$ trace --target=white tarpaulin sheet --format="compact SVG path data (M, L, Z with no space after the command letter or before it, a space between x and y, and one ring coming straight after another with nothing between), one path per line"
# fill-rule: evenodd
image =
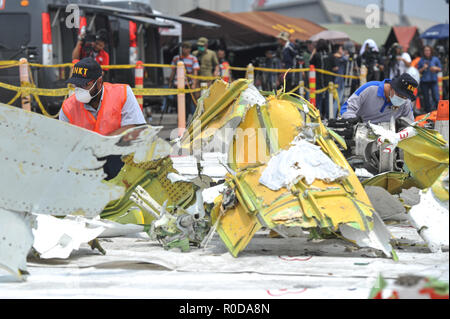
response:
M192 252L184 253L174 250L165 251L157 242L149 240L145 233L138 236L102 239L100 243L107 252L104 256L86 246L72 254L70 259L37 260L29 257L28 267L31 274L24 283L12 282L11 278L0 273L0 298L60 297L79 298L288 298L367 298L379 272L389 281L396 279L398 275L411 274L434 277L449 282L449 252L431 254L414 228L406 226L389 226L391 232L402 246L398 250L399 262L384 258L375 258L376 254L370 248L357 249L347 242L336 240L309 241L305 238L269 238L266 232L259 232L237 259L232 257L216 235L206 250L192 248Z

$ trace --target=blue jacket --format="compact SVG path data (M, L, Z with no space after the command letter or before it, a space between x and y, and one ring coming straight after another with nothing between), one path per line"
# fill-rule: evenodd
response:
M418 64L418 69L421 69L424 65L426 63L430 66L428 67L436 66L442 68L440 60L436 56L432 56L431 59L429 59L421 58ZM432 72L428 69L423 71L421 79L421 82L437 82L437 74L436 72Z
M294 68L294 59L296 55L296 51L294 46L290 41L287 46L283 47L281 60L283 67L287 69L290 68Z

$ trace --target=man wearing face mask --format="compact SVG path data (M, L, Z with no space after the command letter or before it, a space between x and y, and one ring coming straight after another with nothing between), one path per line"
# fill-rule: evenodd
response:
M89 57L83 59L74 65L71 78L66 82L75 85L75 93L64 101L59 115L59 119L69 123L98 133L102 135L117 135L128 129L139 125L146 124L145 118L135 97L130 87L125 84L112 84L107 82L103 82L102 75L102 70L100 66L94 59ZM109 158L110 173L108 174L106 167L104 168L108 175L118 173L123 164L120 160L120 156Z
M200 65L199 76L206 76L210 77L214 76L218 76L220 72L219 63L216 53L208 48L208 39L204 37L200 37L197 42L197 49L192 53L198 60Z
M389 122L391 118L397 119L404 116L414 122L413 107L411 101L415 101L414 91L418 85L417 81L408 73L404 73L393 79L386 79L382 81L370 81L358 88L342 106L340 113L343 119L354 119L361 118L363 122L379 123L384 122Z

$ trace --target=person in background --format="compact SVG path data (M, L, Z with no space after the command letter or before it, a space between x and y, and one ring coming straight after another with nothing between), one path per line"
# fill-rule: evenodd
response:
M107 31L104 29L100 29L94 37L87 35L84 33L79 35L78 41L72 53L72 60L80 60L87 57L91 57L95 59L100 65L109 65L110 61L109 54L104 50L107 40Z
M360 66L365 65L367 68L367 81L378 81L380 78L380 74L383 68L380 57L380 53L378 47L373 39L367 39L363 44L360 50L360 54L358 58L358 63Z
M391 48L390 59L390 71L389 76L391 79L400 75L404 73L410 67L412 60L410 56L407 52L402 52L402 48L398 43L394 43Z
M266 91L270 91L277 90L280 84L280 80L278 74L273 72L262 72L262 90ZM262 67L266 68L275 69L281 69L282 67L280 59L275 55L274 51L270 50L267 50L263 59L263 63Z
M204 37L200 37L197 42L197 49L192 53L198 60L200 66L199 75L208 77L219 76L220 70L218 58L215 52L209 49L208 48L208 39ZM207 82L209 86L211 81L201 81L203 82Z
M311 54L310 65L314 65L316 69L321 69L333 72L337 70L336 60L332 54L331 54L328 41L323 39L319 39L317 43L316 47ZM316 106L320 111L322 119L328 118L329 113L328 108L328 91L324 92L316 95ZM334 76L316 72L316 90L319 90L323 88L328 87L328 82L334 82Z
M334 72L341 75L345 74L348 61L348 55L344 55L343 44L334 44L333 47L333 55L335 59L336 63L335 71ZM338 90L337 88L338 94L339 102L342 103L344 92L344 84L345 80L344 77L340 77L336 76L334 83L338 85ZM337 115L338 106L338 102L336 99L334 102L334 114Z
M226 52L224 48L219 48L217 52L217 54L219 65L219 75L221 79L228 83L231 82L231 75L230 68L229 70L230 65L226 58Z
M342 106L341 111L342 118L347 120L361 118L363 122L370 122L374 124L385 122L390 122L391 117L397 119L401 117L405 117L414 122L414 117L412 103L415 99L414 91L418 87L418 83L412 76L407 73L401 75L391 80L387 79L380 81L371 81L364 84L356 90Z
M297 52L294 45L290 40L290 33L283 31L277 37L278 42L281 47L281 65L283 69L295 68L295 59ZM284 83L283 77L285 77L285 81L286 85L285 91L288 92L292 90L296 85L293 81L294 78L292 73L288 72L287 74L281 74L280 83Z
M171 64L175 66L181 60L184 64L186 72L191 75L197 76L200 69L198 59L194 55L190 54L192 46L189 42L183 42L181 46L181 55L176 55L172 60ZM186 123L187 123L189 115L193 115L195 111L195 106L191 94L185 94L186 100ZM189 89L189 88L193 89L198 88L198 80L186 76L185 79L186 82L184 88ZM175 76L176 72L176 68L173 68L171 74L169 78L169 88L177 87L177 81Z
M425 46L423 50L423 55L419 62L417 67L421 75L421 81L420 88L424 98L423 103L424 111L427 113L432 111L436 109L439 101L439 91L437 79L437 73L441 71L442 67L439 58L433 55L433 49L429 46ZM430 96L432 101L430 101Z

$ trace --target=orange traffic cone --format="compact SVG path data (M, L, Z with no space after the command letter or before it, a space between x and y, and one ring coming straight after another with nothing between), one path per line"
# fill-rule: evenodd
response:
M421 108L420 98L418 96L418 89L416 88L414 92L415 97L416 95L416 101L415 99L416 105L415 103L416 110L420 110Z
M438 106L436 119L435 126L435 130L437 130L447 141L448 143L449 139L449 101L447 100L440 100Z

